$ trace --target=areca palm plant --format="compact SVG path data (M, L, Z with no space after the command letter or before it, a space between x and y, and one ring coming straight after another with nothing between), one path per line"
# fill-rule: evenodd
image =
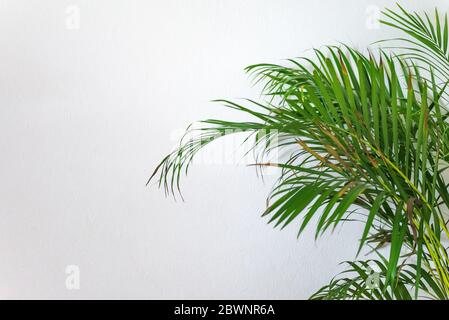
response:
M265 155L277 150L283 155L276 161L260 161L261 157L256 157L256 168L275 167L279 169L279 178L273 187L264 216L276 227L296 226L299 235L313 223L316 237L333 230L345 221L360 221L364 224L356 260L346 262L347 269L314 294L311 299L415 299L420 298L449 299L449 258L444 244L449 235L445 213L449 205L448 182L444 175L449 162L449 131L446 86L449 75L448 40L448 21L437 12L433 15L410 13L400 7L396 11L385 10L383 23L405 32L404 38L395 39L375 51L361 52L344 45L314 51L314 56L289 60L288 65L260 64L250 66L246 69L263 88L262 101L247 101L240 103L224 100L218 100L227 107L251 116L253 120L244 122L213 119L201 121L199 128L191 129L194 135L182 140L179 146L162 160L151 177L169 194L179 193L181 177L186 173L195 154L206 145L224 136L245 132L258 155ZM359 256L368 250L370 257L366 261Z

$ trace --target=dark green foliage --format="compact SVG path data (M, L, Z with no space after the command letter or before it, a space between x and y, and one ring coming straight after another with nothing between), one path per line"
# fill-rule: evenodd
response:
M443 212L449 205L449 195L443 173L449 161L448 116L445 100L445 92L449 71L447 18L441 20L437 13L433 23L427 15L409 14L400 7L399 12L385 11L386 24L404 31L409 37L402 40L407 44L400 52L379 50L374 53L364 54L347 46L331 47L315 51L314 57L290 60L289 65L257 64L246 69L263 88L263 102L247 101L243 104L224 100L218 101L228 107L252 116L250 123L210 119L201 122L201 128L194 130L195 138L183 141L177 149L166 157L156 169L152 176L166 192L174 194L179 191L181 176L186 173L193 157L202 147L219 138L237 132L246 132L253 141L253 148L261 155L276 149L287 156L275 163L257 162L258 167L279 167L279 179L269 197L269 204L264 214L275 227L283 228L295 223L299 236L316 216L316 237L350 219L352 214L365 225L361 238L359 252L366 246L373 247L376 253L381 246L389 245L388 257L371 261L348 262L349 269L311 297L318 299L410 299L422 296L438 299L447 299L449 292L449 261L446 248L441 243L449 234ZM367 288L367 263L375 263L380 270L378 288Z

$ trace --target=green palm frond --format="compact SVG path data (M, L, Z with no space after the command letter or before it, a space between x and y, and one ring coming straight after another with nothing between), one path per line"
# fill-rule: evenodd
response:
M384 260L353 261L346 261L347 269L341 273L328 284L320 289L309 298L312 300L413 300L411 292L415 285L415 276L417 269L417 264L407 264L401 265L401 269L393 289L391 290L386 289L386 276L388 267ZM437 299L444 300L448 299L447 294L433 278L431 274L426 271L421 271L421 278L422 280L419 285L419 297L423 299Z
M393 43L393 48L398 51L397 56L414 61L418 66L428 72L433 69L440 85L446 85L449 78L449 50L448 41L449 37L448 24L448 18L447 14L442 15L436 8L432 16L426 13L422 14L408 12L398 4L398 12L388 9L383 12L384 18L381 23L399 30L405 34L405 37L401 37L385 41Z
M316 221L315 232L317 237L351 219L354 213L364 225L358 252L367 246L381 247L389 244L389 257L381 263L382 290L369 292L360 283L367 280L358 270L365 262L350 263L351 271L359 275L354 278L340 278L318 292L313 298L326 298L405 299L416 298L423 292L430 297L447 298L449 291L449 258L441 240L448 237L447 225L442 209L449 206L448 185L442 174L449 164L449 115L443 97L445 88L438 79L445 76L440 70L431 66L424 75L418 63L420 59L391 54L381 51L366 55L347 46L331 47L316 51L313 57L288 60L288 65L260 64L249 66L246 70L263 89L263 101L259 102L249 100L241 103L225 100L217 100L227 107L252 117L251 121L228 121L217 119L208 119L199 123L199 128L191 129L175 150L163 159L150 178L169 194L180 193L181 177L187 173L193 158L205 146L222 137L243 132L257 154L266 155L275 150L284 156L275 161L263 162L256 159L255 167L279 167L279 179L268 198L268 206L263 214L274 227L284 228L295 223L299 236L312 221ZM433 29L421 19L404 11L402 16L387 10L385 14L400 25L402 30L413 37L419 33L405 27L407 21L423 28L418 39L423 39L424 28L428 28L427 38L421 45L430 45L430 39L434 42L429 50L447 54L447 21ZM411 257L415 258L416 263L407 262Z

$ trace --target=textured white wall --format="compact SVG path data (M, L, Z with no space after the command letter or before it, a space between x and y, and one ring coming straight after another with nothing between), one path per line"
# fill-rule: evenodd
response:
M241 165L196 165L184 183L185 203L175 203L154 187L144 188L152 168L173 146L172 136L193 121L212 116L239 119L239 115L207 102L215 98L258 97L242 70L248 64L260 62L279 62L283 59L307 54L308 48L343 41L360 48L392 33L384 28L369 28L372 6L394 6L394 1L341 0L300 1L296 0L122 0L38 0L0 0L0 298L305 298L325 283L339 270L337 263L354 257L360 226L348 225L331 237L314 242L311 231L296 241L296 230L293 226L281 232L274 230L260 217L271 182L269 177L264 184L251 169ZM66 265L78 265L81 272L80 290L66 290ZM449 1L405 1L408 8L448 8ZM78 8L80 21L78 30L76 18Z

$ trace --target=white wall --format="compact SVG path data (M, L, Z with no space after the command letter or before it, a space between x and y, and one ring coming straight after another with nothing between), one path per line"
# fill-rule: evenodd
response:
M71 0L0 0L0 298L283 298L288 299L305 298L329 280L338 271L339 261L354 258L360 226L348 225L331 237L314 242L312 230L298 240L293 226L281 232L274 230L260 217L270 185L270 177L264 184L251 169L241 165L196 165L183 184L186 203L176 203L154 187L146 188L145 182L154 166L173 147L173 134L194 121L212 116L236 119L241 117L207 101L216 98L258 97L242 70L248 64L260 62L280 62L284 59L306 54L308 48L342 41L361 48L375 40L392 35L390 30L369 28L369 6L393 6L394 1L336 0L307 1L301 0ZM81 271L81 290L66 290L66 265L78 265ZM405 1L408 8L432 8L436 5L445 10L449 1ZM80 29L73 29L73 17L80 10Z

